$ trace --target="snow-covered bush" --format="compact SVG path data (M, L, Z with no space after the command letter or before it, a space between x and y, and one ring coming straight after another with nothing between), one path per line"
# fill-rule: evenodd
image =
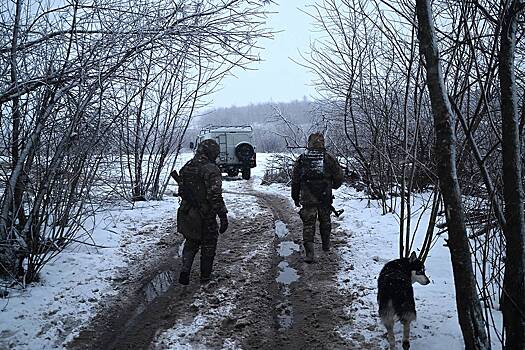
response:
M262 180L262 184L268 185L274 183L290 184L292 176L292 170L295 159L294 155L288 154L274 154L269 158Z

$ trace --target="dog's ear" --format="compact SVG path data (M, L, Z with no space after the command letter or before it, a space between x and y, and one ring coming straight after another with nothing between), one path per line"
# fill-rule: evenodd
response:
M416 261L417 259L416 253L414 252L412 252L409 258L409 261L412 262Z

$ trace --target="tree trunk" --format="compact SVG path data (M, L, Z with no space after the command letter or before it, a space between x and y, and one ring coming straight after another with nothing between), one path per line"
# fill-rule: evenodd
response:
M20 128L20 100L18 95L12 98L11 131L10 149L11 153L11 172L15 169L19 160ZM17 1L15 5L15 16L11 43L10 62L10 78L12 86L16 87L18 80L17 59L18 43L18 39L20 28L21 13L22 1ZM25 217L22 205L22 186L21 177L18 177L14 188L10 189L6 186L7 190L12 190L11 196L12 200L8 203L10 211L12 215L1 218L6 221L6 226L11 226L16 224L16 217L18 216L20 223L23 224ZM18 256L10 242L2 242L4 246L0 254L0 265L7 271L0 271L0 275L6 272L16 274ZM4 229L0 235L3 239L9 237Z
M435 149L440 186L446 211L446 216L449 238L448 243L450 250L455 284L456 300L459 321L464 340L465 348L470 350L479 349L490 349L490 345L485 331L481 304L478 297L471 259L471 254L466 229L461 193L456 171L456 149L451 108L448 99L439 61L439 55L430 2L429 0L416 0L416 9L418 21L418 35L420 43L420 51L426 61L426 75L434 121L435 135Z
M498 54L501 103L502 129L503 177L506 224L503 229L506 240L506 256L502 303L504 327L506 332L505 349L525 349L525 233L524 200L522 183L519 128L516 86L514 68L514 60L516 40L517 16L517 9L521 2L516 0L505 9L500 37L500 49Z
M140 109L137 114L135 123L134 148L134 164L135 182L132 191L132 201L145 201L145 196L143 183L142 172L142 155L140 151L141 150L142 118L142 109ZM141 104L141 108L142 108L143 98L142 96Z
M11 160L12 168L13 170L18 162L20 145L20 123L21 119L20 100L18 96L15 96L12 101L12 116L11 149ZM20 27L20 22L22 1L16 1L15 23L13 33L11 52L11 83L16 87L18 79L17 61L18 39ZM14 191L12 208L12 212L15 213L19 221L17 226L19 227L24 225L25 221L25 216L24 209L22 205L23 189L23 177L20 177L15 187ZM15 215L13 215L13 219L15 219Z

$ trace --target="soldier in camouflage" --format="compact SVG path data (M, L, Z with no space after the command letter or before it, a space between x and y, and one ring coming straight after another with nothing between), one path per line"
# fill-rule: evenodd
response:
M178 177L179 187L179 195L182 199L177 216L177 230L186 238L182 254L182 265L178 283L188 286L191 269L196 253L201 250L200 278L201 282L210 281L219 233L224 233L228 227L227 210L222 195L222 183L221 172L215 162L220 150L218 143L209 139L200 143L194 157L183 166ZM217 225L217 215L220 220L220 226Z
M310 263L314 261L314 246L315 226L318 217L319 223L323 251L330 251L331 218L330 217L333 199L332 194L332 189L336 189L340 187L343 181L344 177L342 169L335 157L328 153L325 148L324 141L324 136L320 133L314 133L309 136L307 150L304 154L300 155L294 164L292 178L292 185L291 194L296 206L301 207L299 214L303 223L303 242L306 254L305 262Z

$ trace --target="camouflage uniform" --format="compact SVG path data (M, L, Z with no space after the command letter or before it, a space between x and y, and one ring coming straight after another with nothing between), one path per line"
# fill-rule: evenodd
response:
M184 165L180 172L179 194L182 199L177 216L177 226L178 232L182 233L186 239L183 249L182 266L179 282L183 284L189 284L189 277L194 258L200 247L201 253L201 281L210 280L219 232L224 232L227 227L227 210L222 195L222 183L221 172L215 163L219 150L218 144L212 140L205 140L199 146L194 157ZM216 219L217 215L220 219L221 227L219 230Z
M297 206L302 206L299 213L303 223L303 242L306 253L306 262L312 262L314 256L313 245L315 233L315 225L318 218L319 220L320 232L322 240L323 250L328 251L330 246L331 222L330 218L332 201L332 189L336 189L340 187L344 178L343 171L335 157L326 152L324 145L324 138L322 134L318 133L314 133L309 136L307 151L298 158L294 164L292 178L292 198Z

